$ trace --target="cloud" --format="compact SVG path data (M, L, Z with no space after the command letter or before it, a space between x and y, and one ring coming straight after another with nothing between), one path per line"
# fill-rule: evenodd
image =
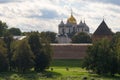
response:
M101 0L101 2L114 4L120 6L120 1L118 0ZM100 0L96 0L98 1Z
M20 2L24 0L0 0L0 3L7 3L16 2Z
M108 4L114 4L120 6L120 1L118 0L84 0L87 1L92 2L96 2Z
M44 18L51 19L59 17L58 13L56 11L52 10L47 10L43 9L42 11L41 9L42 14L41 18Z
M15 27L19 28L23 31L29 31L36 30L42 32L40 31L45 31L50 30L56 32L58 31L58 25L62 19L66 24L66 21L69 16L70 17L71 12L71 8L72 8L74 17L76 18L78 23L79 23L81 19L83 20L85 19L87 24L90 28L90 32L91 30L92 34L102 21L104 16L106 22L110 28L114 31L118 31L120 26L119 27L120 19L120 14L119 16L120 11L120 7L119 5L120 1L118 0L0 0L0 8L0 18L1 20L6 22L9 26L10 27Z
M39 11L41 12L37 14L33 14L29 16L29 18L33 18L46 19L50 19L59 18L59 14L54 10L47 9L43 9Z

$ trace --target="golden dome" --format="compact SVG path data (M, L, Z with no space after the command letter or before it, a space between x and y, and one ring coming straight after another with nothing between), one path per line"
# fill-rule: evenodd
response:
M72 14L71 14L70 18L67 19L67 22L74 24L77 24L76 20Z

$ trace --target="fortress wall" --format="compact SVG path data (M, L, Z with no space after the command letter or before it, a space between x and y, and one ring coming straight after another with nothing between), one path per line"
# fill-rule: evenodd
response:
M86 51L89 45L90 46L93 44L51 44L51 45L53 48L53 53L54 51L53 58L54 59L81 59L85 57L86 55Z

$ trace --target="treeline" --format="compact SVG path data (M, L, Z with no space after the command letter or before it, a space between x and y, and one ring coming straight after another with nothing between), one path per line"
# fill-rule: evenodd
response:
M52 59L52 50L50 45L48 41L44 38L40 38L39 34L36 32L32 32L28 37L22 40L15 40L11 37L9 36L3 37L5 38L0 39L0 72L7 71L9 71L24 72L28 71L33 68L35 71L39 71L41 72L45 70L47 68L49 68L50 63Z
M30 32L25 39L21 40L15 40L14 41L13 36L22 35L27 35L23 33L19 30L21 29L15 28L10 28L9 30L7 24L1 21L0 22L0 72L8 71L23 72L29 71L30 69L34 69L35 71L40 72L44 71L47 68L49 68L50 63L52 59L52 51L49 41L50 43L50 39L45 36L47 34L43 33L41 34L45 35L43 37L40 33L36 32Z
M0 21L0 37L9 36L7 35L16 36L28 36L32 33L30 32L22 32L19 28L11 27L13 28L8 28L8 25L4 22ZM39 37L44 37L51 43L57 43L56 39L56 35L57 33L49 31L44 32L39 33L39 32L37 33L41 36Z
M88 48L87 55L84 60L83 64L83 68L85 68L90 71L94 73L96 73L102 75L113 75L117 73L120 74L120 32L118 32L113 36L112 40L109 40L105 38L101 40L94 42L93 45Z
M30 32L20 32L22 31L18 28L13 28L15 27L9 28L8 29L8 25L4 22L0 21L0 37L7 36L5 35L18 36L28 36L32 33ZM72 41L70 42L73 43L92 43L92 39L91 39L90 35L86 34L88 33L81 32L77 34L75 34L69 35ZM51 43L58 43L57 39L56 41L57 33L49 31L44 32L39 33L39 32L37 33L41 36L39 37L43 37L43 36Z
M8 28L8 25L4 22L0 21L0 37L2 37L9 34L10 36L10 34L13 35L17 35L15 36L20 35L22 34L22 33L20 29L18 28Z

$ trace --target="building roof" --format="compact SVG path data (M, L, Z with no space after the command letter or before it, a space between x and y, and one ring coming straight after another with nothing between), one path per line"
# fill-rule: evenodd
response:
M96 30L93 35L112 35L113 33L108 27L104 20L102 22Z
M62 20L59 25L59 27L64 27L64 23L63 20Z
M21 40L27 37L25 36L13 36L13 39L17 40Z
M77 24L77 22L74 16L71 14L70 18L67 19L67 22L74 24Z
M80 23L76 26L78 27L82 27L80 28L84 27L84 24L81 20Z

